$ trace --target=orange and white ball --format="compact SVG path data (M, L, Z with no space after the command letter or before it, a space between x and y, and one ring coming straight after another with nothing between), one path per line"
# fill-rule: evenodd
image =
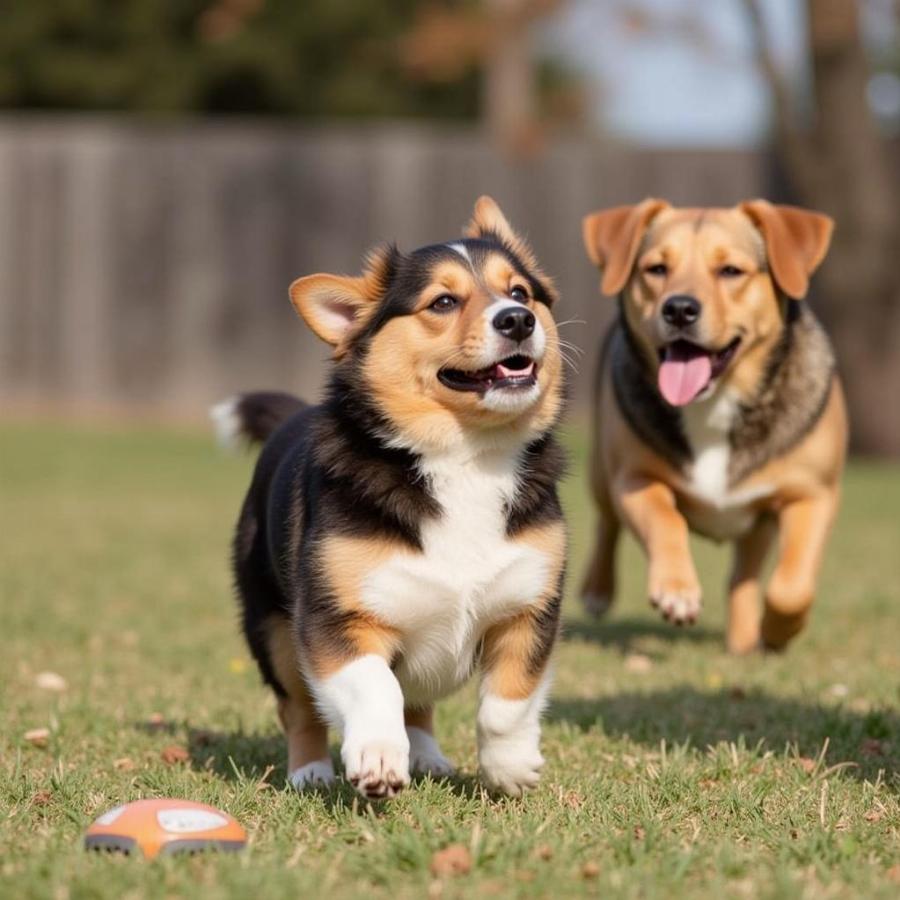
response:
M140 853L149 860L161 855L207 850L238 851L246 845L247 837L244 829L232 816L211 806L186 800L168 799L149 799L135 801L114 808L101 815L88 829L85 839L85 849Z

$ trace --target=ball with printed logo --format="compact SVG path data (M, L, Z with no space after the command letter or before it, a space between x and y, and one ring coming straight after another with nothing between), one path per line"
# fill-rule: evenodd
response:
M150 799L131 802L111 809L95 820L88 830L85 839L85 849L132 854L140 854L149 859L162 855L197 852L206 850L237 851L246 846L247 836L241 825L228 814L211 806L186 800L168 799Z

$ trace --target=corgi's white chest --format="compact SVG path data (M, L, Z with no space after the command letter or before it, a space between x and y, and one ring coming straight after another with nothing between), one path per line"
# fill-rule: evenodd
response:
M729 433L737 411L737 400L726 392L706 400L689 405L682 410L682 419L686 437L693 453L693 461L680 485L681 493L687 496L691 502L683 505L682 510L692 528L716 540L732 539L745 533L756 521L756 513L752 506L753 502L772 493L772 487L766 484L738 490L729 488L729 471L731 456Z
M433 493L442 508L442 516L425 524L422 531L423 553L402 552L372 571L364 582L362 604L403 634L403 649L396 671L408 703L430 701L451 691L469 676L479 641L488 627L536 601L545 587L549 561L539 550L506 537L506 505L515 490L515 457L501 456L473 459L448 457L424 466Z

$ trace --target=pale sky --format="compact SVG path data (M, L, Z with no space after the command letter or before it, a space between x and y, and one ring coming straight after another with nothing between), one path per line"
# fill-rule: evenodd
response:
M557 55L570 60L593 86L590 106L595 124L610 132L641 144L682 145L744 145L762 140L768 119L768 94L754 64L742 0L570 0L553 24L543 29L540 41ZM805 79L805 23L800 0L763 0L767 24L776 56L802 87ZM629 30L618 10L630 3L652 11L670 22L681 13L695 13L714 40L707 49L680 35L672 25L650 34Z

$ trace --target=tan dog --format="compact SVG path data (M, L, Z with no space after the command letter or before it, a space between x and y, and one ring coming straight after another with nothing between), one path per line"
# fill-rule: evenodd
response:
M847 435L845 408L830 345L817 320L804 302L809 278L826 254L833 224L825 215L755 199L730 209L676 209L650 198L637 205L600 211L585 217L583 234L589 257L602 271L602 292L619 298L620 313L604 344L596 388L596 415L591 482L600 513L596 549L583 585L584 605L596 615L607 610L614 593L614 550L622 522L633 531L649 557L648 597L666 618L678 624L694 622L701 608L701 589L688 544L689 530L736 545L729 591L728 648L740 654L758 647L781 648L802 628L812 601L826 540L837 509ZM760 615L760 577L765 558L777 535L778 558Z

